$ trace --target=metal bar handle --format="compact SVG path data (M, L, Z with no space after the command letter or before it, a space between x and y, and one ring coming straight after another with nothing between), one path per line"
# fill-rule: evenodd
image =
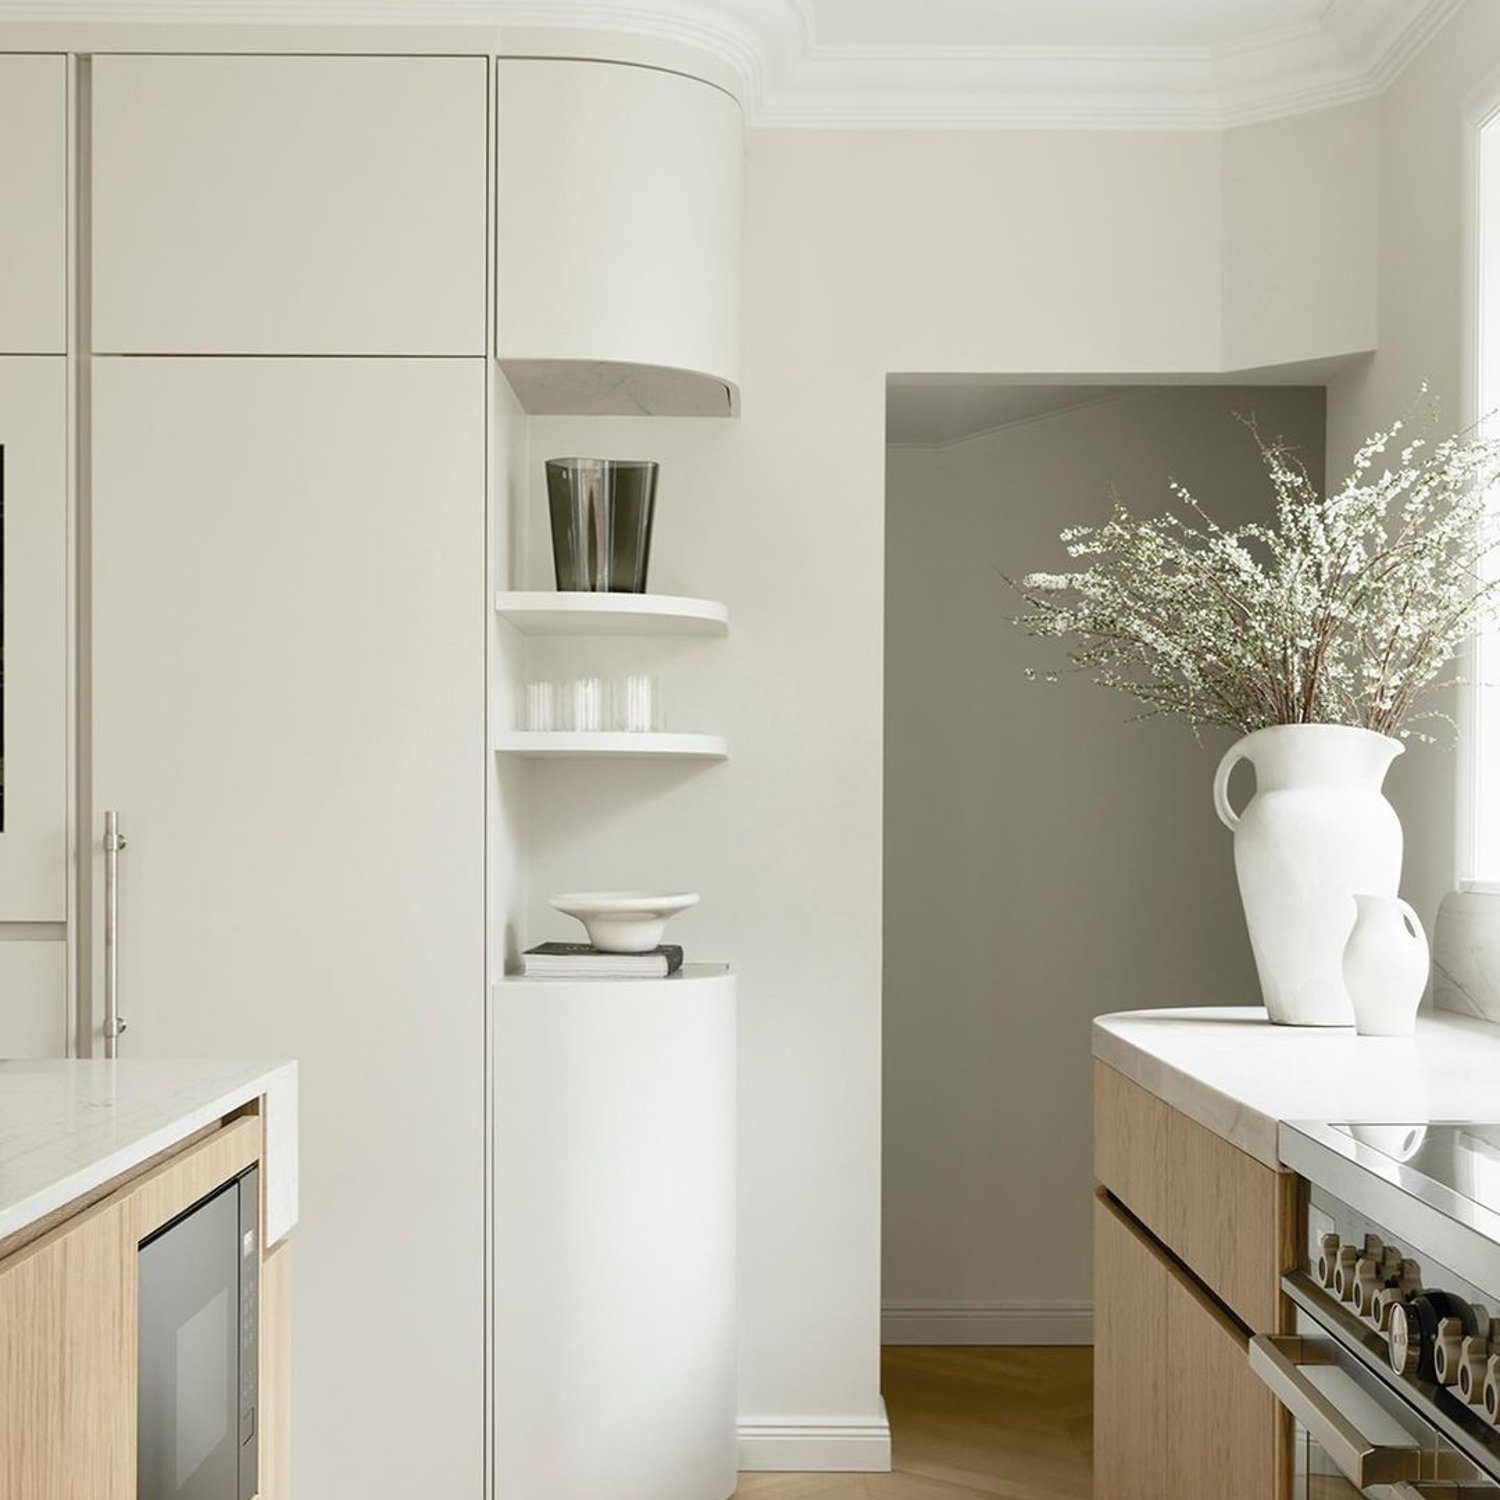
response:
M1425 1481L1417 1484L1404 1482L1388 1487L1385 1492L1385 1500L1495 1500L1500 1494L1500 1489L1487 1484L1473 1484L1449 1481Z
M1421 1479L1421 1450L1416 1447L1385 1447L1371 1443L1303 1373L1302 1366L1332 1364L1336 1362L1325 1342L1294 1336L1255 1335L1249 1342L1249 1362L1252 1370L1330 1456L1348 1481L1358 1489Z
M126 841L118 832L118 814L114 811L106 811L104 817L104 1020L103 1024L104 1054L107 1059L116 1058L118 1051L118 1038L126 1029L126 1024L119 1014L118 949L118 855L126 846Z

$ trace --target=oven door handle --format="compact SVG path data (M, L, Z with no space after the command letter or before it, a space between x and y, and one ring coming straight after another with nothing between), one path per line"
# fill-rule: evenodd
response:
M1500 1493L1495 1487L1488 1485L1471 1485L1457 1482L1441 1481L1425 1481L1415 1484L1404 1482L1385 1488L1385 1500L1494 1500Z
M1420 1448L1379 1446L1369 1441L1303 1373L1303 1366L1336 1364L1329 1341L1294 1336L1254 1335L1249 1342L1250 1368L1327 1453L1350 1483L1360 1490L1376 1485L1393 1485L1422 1478Z

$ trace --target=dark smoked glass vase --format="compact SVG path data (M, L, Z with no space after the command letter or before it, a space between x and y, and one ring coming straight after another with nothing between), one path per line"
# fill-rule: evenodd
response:
M556 582L559 591L646 593L658 466L655 461L561 458L546 461L546 469Z

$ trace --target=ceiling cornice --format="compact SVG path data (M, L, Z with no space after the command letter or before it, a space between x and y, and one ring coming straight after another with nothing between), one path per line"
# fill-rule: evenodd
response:
M1464 0L1330 0L1317 22L1261 33L1222 47L877 46L819 41L812 0L0 0L0 21L324 24L487 24L615 31L690 46L718 58L740 79L749 122L760 128L1211 130L1268 120L1373 97L1390 84Z

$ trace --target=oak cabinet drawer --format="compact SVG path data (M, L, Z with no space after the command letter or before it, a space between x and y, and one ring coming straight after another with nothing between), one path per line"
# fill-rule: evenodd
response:
M1276 1500L1285 1493L1289 1454L1285 1419L1249 1367L1246 1334L1200 1285L1115 1204L1102 1197L1095 1203L1095 1485L1099 1500Z
M1282 1307L1279 1279L1294 1259L1296 1178L1275 1172L1104 1064L1095 1062L1095 1172L1098 1179L1254 1332L1281 1331Z

